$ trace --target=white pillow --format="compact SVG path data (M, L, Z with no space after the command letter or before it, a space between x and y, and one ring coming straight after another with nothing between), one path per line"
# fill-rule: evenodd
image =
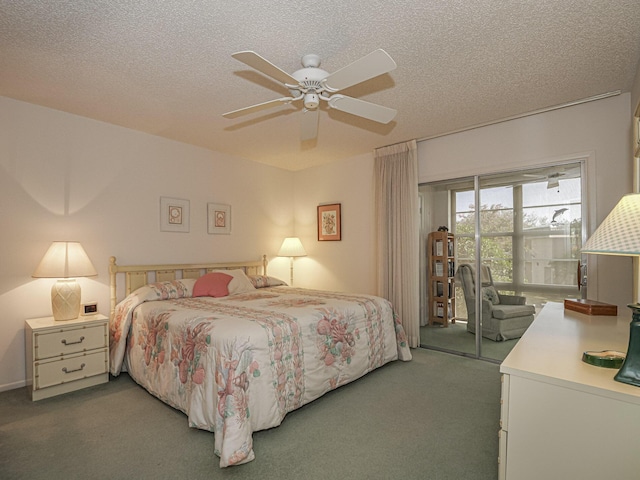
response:
M232 276L233 278L228 285L228 290L230 295L238 293L244 293L256 290L255 288L250 280L242 269L234 269L232 270L214 270L209 273L218 272L223 273Z
M195 281L192 279L176 279L176 280L151 283L138 288L127 297L137 295L141 300L141 302L147 301L173 299L180 298L191 297Z

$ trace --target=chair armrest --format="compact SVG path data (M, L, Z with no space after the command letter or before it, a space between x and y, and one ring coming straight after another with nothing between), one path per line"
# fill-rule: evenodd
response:
M490 318L492 315L493 308L493 304L491 301L483 299L482 302L482 314L484 318Z
M482 304L482 315L487 318L491 316L493 308L493 304L490 301L482 299L484 300L481 300ZM468 313L471 314L475 314L475 299L470 299L473 300L470 304L468 308Z
M522 296L508 295L499 294L500 302L501 303L507 305L524 305L526 302L526 297Z

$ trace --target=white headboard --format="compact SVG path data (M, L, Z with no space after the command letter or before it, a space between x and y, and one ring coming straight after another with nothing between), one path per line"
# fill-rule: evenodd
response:
M253 261L217 263L185 264L126 265L117 265L115 256L110 257L109 269L110 279L110 319L113 316L117 302L117 283L118 273L124 273L125 283L125 296L150 282L150 273L154 276L152 282L169 281L184 278L198 278L203 275L214 270L235 269L243 269L247 275L267 275L267 256L263 255L261 260Z

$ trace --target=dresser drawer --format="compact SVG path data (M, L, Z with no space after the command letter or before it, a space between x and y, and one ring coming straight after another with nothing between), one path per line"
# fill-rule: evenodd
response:
M510 374L501 374L501 401L500 428L505 431L509 430L508 426L509 412Z
M40 362L36 362L34 368L34 389L40 389L73 381L88 377L102 374L108 372L108 349L105 348L100 350L89 353L83 353L70 356L59 359Z
M71 328L66 325L64 329L39 332L34 333L34 354L35 360L39 360L64 355L76 353L108 346L107 326L106 323L97 325L81 326L77 328Z

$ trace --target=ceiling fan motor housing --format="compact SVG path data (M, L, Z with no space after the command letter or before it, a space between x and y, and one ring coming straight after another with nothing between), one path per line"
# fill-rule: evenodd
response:
M325 90L321 82L325 78L329 75L328 72L318 68L312 67L306 67L295 72L291 75L299 82L299 89L290 89L292 95L297 96L303 93L304 95L304 106L308 109L313 109L317 108L320 102L320 94Z

